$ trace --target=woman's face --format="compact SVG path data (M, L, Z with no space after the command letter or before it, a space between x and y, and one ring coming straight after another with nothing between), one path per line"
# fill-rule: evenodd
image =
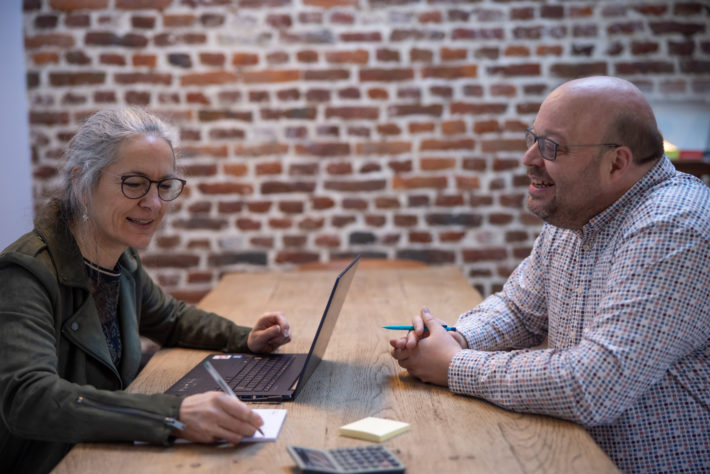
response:
M130 199L124 196L121 187L121 177L128 175L142 175L154 181L174 176L174 157L170 146L164 139L152 136L139 135L126 139L119 147L117 160L102 172L88 207L90 220L93 224L94 239L97 246L99 260L106 262L116 262L121 254L129 247L142 249L147 247L166 213L169 203L159 199L157 183L152 183L147 194L139 199Z

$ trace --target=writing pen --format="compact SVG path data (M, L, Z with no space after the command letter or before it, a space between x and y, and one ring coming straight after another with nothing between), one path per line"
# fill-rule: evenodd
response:
M406 330L413 331L414 327L410 325L385 325L387 326L383 326L383 328L393 330ZM456 327L446 325L442 325L443 328L447 331L457 331ZM428 330L426 326L424 326L424 330L426 331Z
M234 398L239 399L219 373L208 360L204 360L203 364L207 371L210 375L224 392ZM263 436L265 436L261 428L257 428L257 431Z

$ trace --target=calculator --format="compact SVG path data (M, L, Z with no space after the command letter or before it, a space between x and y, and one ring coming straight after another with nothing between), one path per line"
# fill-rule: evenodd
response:
M292 446L287 446L288 451L297 463L302 473L306 474L327 473L345 473L360 474L371 473L375 474L384 473L405 473L405 466L388 449L380 445L369 445L359 447L330 449L324 450Z

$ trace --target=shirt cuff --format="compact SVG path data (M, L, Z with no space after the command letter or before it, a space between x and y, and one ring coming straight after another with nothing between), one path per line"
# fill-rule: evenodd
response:
M489 355L489 354L483 351L469 350L460 350L452 359L449 365L448 374L448 385L450 390L455 393L470 395L476 395L477 393L480 371Z

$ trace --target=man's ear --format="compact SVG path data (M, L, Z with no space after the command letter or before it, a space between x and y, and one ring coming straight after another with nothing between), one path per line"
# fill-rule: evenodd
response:
M608 176L611 182L622 180L631 168L633 164L633 155L630 149L626 146L621 146L613 149L609 154L610 158L608 158Z

